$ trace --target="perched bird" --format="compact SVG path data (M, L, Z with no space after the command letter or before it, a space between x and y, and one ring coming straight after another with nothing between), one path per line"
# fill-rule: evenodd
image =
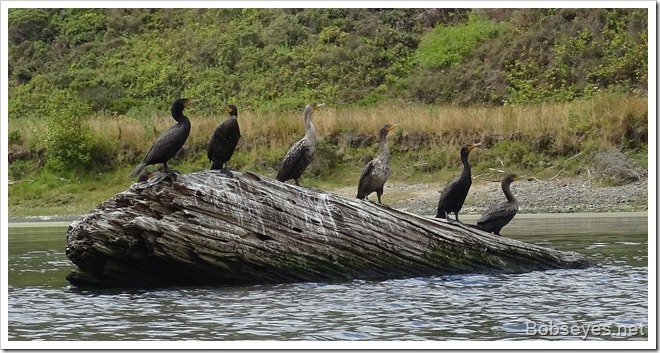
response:
M480 145L480 143L476 144L466 144L462 146L460 153L463 166L463 170L460 176L451 182L445 187L440 196L436 218L444 217L449 221L449 213L455 213L456 221L459 221L458 214L462 207L467 195L472 182L471 177L471 169L468 160L469 151Z
M183 110L194 101L183 99L177 99L173 104L171 110L173 117L178 123L165 130L152 145L145 158L128 176L135 177L148 165L163 163L164 171L169 172L170 170L166 163L181 149L188 137L191 129L190 119L183 115Z
M293 179L296 185L300 186L299 181L302 174L310 163L315 152L316 146L316 131L312 120L312 116L315 111L325 104L310 103L305 107L304 112L305 136L294 144L288 151L283 159L281 166L277 174L276 180L283 182Z
M380 204L384 185L391 172L390 161L390 151L386 141L388 133L397 127L399 125L387 124L379 130L379 141L380 155L366 164L361 175L358 185L357 199L368 199L368 195L375 191L377 193L378 201Z
M222 169L227 167L227 163L231 158L241 136L237 118L238 114L236 106L232 105L228 105L226 109L229 116L225 121L217 126L208 144L207 153L208 158L211 163L211 169Z
M511 192L510 186L513 181L522 179L523 178L515 174L508 174L503 180L501 184L504 193L507 199L507 201L492 205L483 213L476 223L475 228L476 228L499 235L502 228L512 220L518 211L518 202Z

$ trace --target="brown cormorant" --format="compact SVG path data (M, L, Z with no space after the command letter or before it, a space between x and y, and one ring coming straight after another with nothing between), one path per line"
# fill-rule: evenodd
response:
M233 154L241 136L239 126L237 119L238 112L236 106L232 105L228 105L226 109L230 116L225 121L217 126L208 144L207 153L208 158L211 163L211 169L222 169L226 167Z
M163 163L164 171L169 172L170 170L166 163L181 149L188 137L191 129L191 125L189 119L183 115L183 110L194 101L183 99L178 99L172 104L171 112L173 117L178 123L165 130L152 145L145 158L129 175L131 178L137 175L148 165Z
M312 114L318 109L325 104L309 103L304 110L305 136L294 144L289 150L284 157L280 168L277 175L276 179L282 182L293 179L296 185L300 186L299 180L303 172L307 168L311 161L316 149L316 131L312 121Z
M368 195L375 191L377 193L378 201L380 204L384 185L391 172L390 167L390 151L386 141L388 133L399 125L387 124L379 130L379 139L380 155L366 164L361 175L358 185L357 199L361 199L368 198Z
M460 176L447 185L443 190L440 196L436 218L444 217L449 221L449 213L455 213L456 221L459 221L458 214L462 207L467 195L472 182L471 177L471 169L468 160L469 151L480 145L480 143L476 144L466 144L462 146L460 153L463 166L463 170Z
M503 180L501 184L504 193L507 199L507 201L492 205L486 210L478 220L474 228L476 228L499 235L502 228L512 220L518 211L518 201L513 195L510 190L510 185L513 181L522 179L521 177L515 174L508 174Z

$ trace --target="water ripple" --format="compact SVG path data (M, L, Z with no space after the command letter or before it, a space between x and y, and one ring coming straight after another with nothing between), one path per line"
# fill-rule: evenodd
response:
M8 302L8 340L347 340L463 340L580 339L581 335L561 334L562 326L601 326L614 332L644 323L648 326L648 245L645 234L627 235L624 242L617 236L567 236L561 239L531 238L527 242L548 242L547 246L584 253L602 266L585 269L541 271L518 274L478 274L426 277L380 281L352 281L344 283L305 283L216 288L173 288L158 290L78 290L67 286L63 279L72 267L60 248L33 249L35 242L17 252L10 247ZM623 339L615 335L599 335L589 331L589 339ZM625 339L645 340L649 337L636 335ZM557 331L556 335L543 335L544 330ZM531 327L538 332L528 336Z

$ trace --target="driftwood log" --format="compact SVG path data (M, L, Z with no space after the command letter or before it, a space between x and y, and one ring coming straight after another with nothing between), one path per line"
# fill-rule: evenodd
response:
M565 268L584 268L592 265L581 255L574 252L562 252L479 231L454 222L411 214L365 200L349 199L316 189L286 184L250 172L226 174L211 170L177 176L176 181L159 178L134 184L126 191L118 194L72 224L68 229L66 255L79 267L66 277L74 286L135 287L222 285L363 279L374 280L395 278L466 273L502 272L506 273Z

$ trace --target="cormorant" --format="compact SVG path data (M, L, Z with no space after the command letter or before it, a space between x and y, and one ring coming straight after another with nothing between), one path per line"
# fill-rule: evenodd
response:
M238 112L236 106L232 105L228 105L226 110L229 115L228 119L217 126L212 136L208 145L207 152L208 159L212 164L210 169L223 169L231 158L241 136L239 126L237 119Z
M515 174L509 174L501 181L502 189L507 199L507 201L492 205L486 210L478 220L474 228L476 228L499 235L502 228L512 220L518 211L518 201L513 195L510 190L510 185L513 181L522 179L521 177Z
M375 191L377 194L378 202L381 203L381 196L383 193L383 188L386 181L390 174L390 151L386 141L388 133L399 125L387 124L379 130L379 139L380 155L366 164L361 175L358 185L357 199L361 199L368 198L368 195Z
M129 175L131 178L137 175L148 165L163 163L164 171L169 172L170 170L166 163L181 149L188 137L191 129L191 125L189 119L183 115L183 110L194 101L183 99L178 99L172 104L171 112L173 117L178 123L165 130L152 145L145 158Z
M443 190L440 196L436 218L445 217L449 222L449 214L453 212L455 215L456 221L459 221L458 214L462 207L467 195L472 182L471 177L471 171L468 159L469 152L476 147L480 145L480 143L475 144L466 144L462 146L460 153L463 166L463 170L460 176L447 185Z
M283 182L293 179L295 184L299 186L299 179L304 171L310 163L315 152L316 146L316 131L311 119L314 112L325 104L309 103L304 110L305 136L294 144L285 155L277 175L276 180Z

